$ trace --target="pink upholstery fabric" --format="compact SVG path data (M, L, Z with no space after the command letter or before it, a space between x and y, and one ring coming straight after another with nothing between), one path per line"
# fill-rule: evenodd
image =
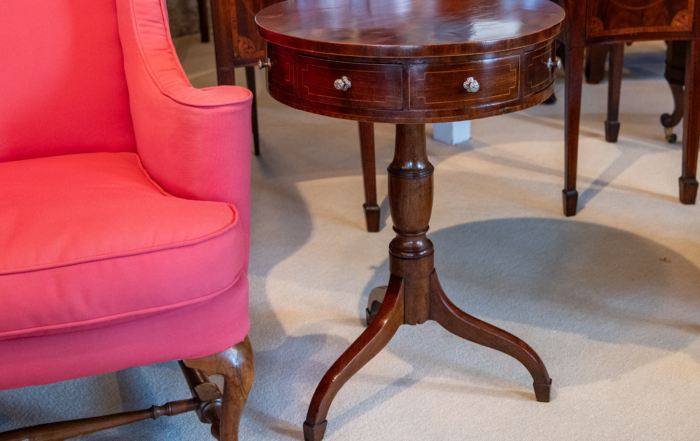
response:
M239 208L241 223L245 232L249 232L250 194L250 154L251 150L250 109L253 94L247 89L233 86L223 86L200 90L192 88L177 60L170 38L165 4L157 0L117 0L120 35L124 53L125 67L139 155L147 171L165 190L178 197L228 202Z
M232 252L245 244L235 208L226 203L185 200L173 197L164 192L151 181L134 153L92 153L0 163L0 250L0 330L0 340L84 329L186 306L212 297L229 289L240 275L245 254Z
M222 351L243 340L249 329L247 268L249 248L250 186L250 91L237 87L219 87L206 90L193 90L180 68L170 40L163 0L1 0L0 5L0 37L11 51L0 69L3 90L0 107L0 203L12 207L12 214L0 207L0 330L0 389L48 383L174 359L199 357ZM135 150L147 173L139 168ZM80 218L71 226L70 215Z
M0 41L2 45L0 68L0 162L4 161L74 153L136 151L136 146L117 24L115 0L1 0L0 5Z
M125 368L179 359L197 358L216 353L243 340L247 334L250 325L248 315L248 278L240 277L234 286L227 291L211 299L182 308L174 309L162 313L145 316L121 323L72 332L0 341L0 390L45 384L110 372Z

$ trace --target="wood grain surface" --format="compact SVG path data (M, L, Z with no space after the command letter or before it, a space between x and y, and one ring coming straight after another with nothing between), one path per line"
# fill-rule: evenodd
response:
M298 0L279 3L266 8L256 16L261 36L269 42L288 47L344 55L391 57L419 57L453 55L490 52L521 47L554 37L559 33L564 14L560 7L547 0L496 0L487 2L472 0Z

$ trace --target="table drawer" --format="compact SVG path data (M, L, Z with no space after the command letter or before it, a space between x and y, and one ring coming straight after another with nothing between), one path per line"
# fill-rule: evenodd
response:
M523 82L524 96L530 95L539 91L547 87L554 79L556 69L553 64L548 66L548 62L556 64L555 44L553 40L551 43L544 47L525 53L523 57L523 65L524 75Z
M402 65L390 64L374 64L352 63L321 59L299 55L297 62L298 93L300 98L311 101L341 106L375 109L400 110L403 108L402 87ZM345 76L351 85L347 90L338 90L335 86L335 82Z
M409 69L410 87L410 109L425 110L461 108L467 106L472 107L508 101L519 98L519 55L501 58L480 60L465 63L453 64L412 64ZM464 84L468 78L472 78L478 82L478 91L465 90Z

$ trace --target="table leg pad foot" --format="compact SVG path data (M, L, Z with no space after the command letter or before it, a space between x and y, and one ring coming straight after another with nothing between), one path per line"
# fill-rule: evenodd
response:
M605 120L605 138L607 142L613 143L618 141L618 137L620 128L620 123L617 121L609 121Z
M563 190L562 194L563 200L563 208L565 216L569 217L575 215L577 210L578 193L577 190L573 190L569 191Z
M305 441L320 441L324 437L326 429L327 424L327 420L325 420L321 423L313 426L306 422L303 424L303 428Z
M552 380L550 378L549 383L533 383L536 398L538 402L550 402Z
M378 205L362 204L365 211L365 214L367 229L368 232L379 232L380 216L380 208Z
M686 178L680 177L679 180L680 199L681 203L690 205L695 204L698 188L698 181L694 178Z

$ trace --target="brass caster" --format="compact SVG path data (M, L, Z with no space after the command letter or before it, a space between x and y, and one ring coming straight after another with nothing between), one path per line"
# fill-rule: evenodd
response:
M665 127L664 130L666 140L670 143L676 143L677 141L677 135L673 133L673 128L671 127Z

